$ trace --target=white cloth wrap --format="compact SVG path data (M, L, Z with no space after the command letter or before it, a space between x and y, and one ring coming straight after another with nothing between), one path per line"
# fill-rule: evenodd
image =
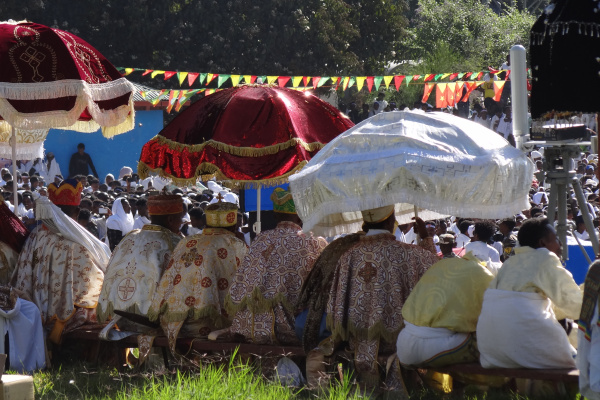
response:
M289 177L290 186L298 214L303 221L305 230L324 236L355 232L361 229L362 219L360 211L395 204L399 224L409 222L414 215L414 205L421 209L419 216L425 220L441 215L475 215L481 218L498 218L511 216L529 207L528 194L534 171L533 164L522 151L513 147L496 133L470 121L443 113L426 113L415 111L399 111L378 114L345 131L320 150L300 172Z
M397 352L399 361L403 364L417 366L439 354L457 347L467 339L470 334L457 332L444 328L436 328L417 326L406 321L404 321L405 326L399 334L397 341Z
M107 220L107 225L106 225L108 229L118 230L122 231L123 236L133 230L134 224L134 218L132 214L125 212L122 205L122 201L127 199L121 198L117 198L114 202L112 208L112 214Z
M93 261L104 273L111 254L109 247L94 236L86 229L62 212L62 210L51 202L47 197L41 196L36 202L36 219L42 221L53 232L61 235L70 240L83 246L90 251L90 255L93 257Z
M580 391L581 395L590 400L600 400L600 328L598 325L598 306L596 305L591 323L591 342L586 339L584 331L578 329L578 353L576 361L577 367L580 371L579 382Z
M533 368L542 369L575 368L575 356L577 352L569 342L565 331L556 320L551 301L537 293L519 292L494 289L489 289L485 292L482 308L477 327L477 338L481 365L486 368Z

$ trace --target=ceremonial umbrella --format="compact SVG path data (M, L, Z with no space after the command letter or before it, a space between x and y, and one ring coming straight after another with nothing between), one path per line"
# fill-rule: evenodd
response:
M178 185L194 184L198 178L205 180L214 177L232 182L242 187L274 186L286 182L289 176L300 169L328 142L354 124L331 105L308 93L267 85L245 85L224 90L200 99L179 115L156 136L143 146L137 173L143 178L152 172L172 179Z
M290 177L290 186L298 213L302 219L304 230L327 236L360 231L363 220L360 211L395 204L399 224L410 222L415 206L421 209L420 216L424 219L433 219L443 215L468 216L482 218L499 218L511 216L529 207L528 194L534 171L533 165L523 152L513 147L498 134L474 122L445 113L414 111L381 112L341 134L326 146L298 173Z
M52 127L83 132L93 132L102 127L104 136L110 137L133 129L134 119L133 96L134 88L104 56L82 39L70 33L31 22L0 22L0 118L11 126L12 159L17 160L18 137L24 137L31 153L39 154L44 140L36 141L39 137L26 132L36 131L39 136ZM13 161L13 174L16 180L16 163ZM17 194L15 189L15 206Z

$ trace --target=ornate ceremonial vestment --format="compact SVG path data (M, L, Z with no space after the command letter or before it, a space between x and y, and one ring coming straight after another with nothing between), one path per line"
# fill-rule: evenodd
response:
M8 245L0 240L0 284L9 284L10 279L13 273L19 254Z
M304 281L321 252L327 245L325 239L304 233L299 225L285 221L279 223L275 229L263 232L256 238L236 275L229 292L228 303L228 312L234 315L231 329L231 333L236 333L255 343L262 344L276 343L295 344L299 343L294 330L294 313Z
M355 364L359 374L365 379L378 379L377 356L379 351L394 350L397 336L403 325L402 308L408 296L420 278L431 265L438 261L432 239L428 238L423 241L424 248L399 242L391 233L380 233L363 237L340 258L334 277L327 307L327 326L331 331L333 340L348 340L355 353Z
M73 328L73 323L81 324L86 321L94 322L96 318L94 310L96 306L102 285L104 274L105 265L98 265L87 248L64 237L60 234L53 232L43 224L33 230L27 240L18 259L13 282L14 287L27 293L40 310L43 323L47 326L56 321L51 339L58 341L67 321L72 320L67 329ZM80 308L82 315L76 315L76 306Z
M161 325L169 340L170 347L174 352L177 337L185 322L189 329L185 329L185 334L203 337L215 329L229 325L229 318L224 309L224 303L233 277L247 251L247 245L237 238L235 234L224 228L205 228L202 234L193 235L181 240L174 251L153 298L148 315L151 320L160 319Z
M140 230L136 230L127 235L116 247L110 260L106 272L97 310L99 322L103 322L113 315L115 309L142 315L147 315L153 296L174 249L182 238L168 229L157 225L147 224Z

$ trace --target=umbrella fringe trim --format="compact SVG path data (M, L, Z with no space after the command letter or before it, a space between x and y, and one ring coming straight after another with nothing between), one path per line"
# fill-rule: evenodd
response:
M85 82L84 80L70 79L49 82L31 83L18 83L0 82L0 95L3 99L18 100L50 100L62 97L84 97L92 101L100 101L109 100L126 94L135 92L135 87L125 78L120 78L116 80L97 84Z
M141 179L145 179L154 174L164 178L171 179L176 186L194 186L198 180L207 181L213 179L227 181L228 185L242 189L257 189L261 187L269 187L281 185L287 183L289 176L301 170L307 163L307 161L303 161L287 173L278 177L259 180L236 180L226 176L218 167L210 163L203 163L198 166L194 175L189 178L179 178L167 173L161 168L151 168L142 161L138 161L137 173ZM203 170L205 173L198 172Z
M157 135L152 139L161 145L166 146L172 150L180 152L186 150L191 153L201 152L206 146L210 146L224 152L233 155L247 157L258 157L276 154L281 151L296 146L301 146L305 151L313 152L323 148L326 145L318 142L308 143L298 138L294 138L279 144L259 148L251 147L239 147L216 141L212 139L201 144L189 145L184 144L168 139L161 135Z

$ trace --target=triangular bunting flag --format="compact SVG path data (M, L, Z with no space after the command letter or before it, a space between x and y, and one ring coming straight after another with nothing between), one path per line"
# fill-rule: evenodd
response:
M221 74L218 76L217 87L220 88L229 78L230 80L230 75L226 74Z
M267 82L268 84L272 84L277 80L279 76L267 76Z
M181 100L184 95L184 92L187 92L187 90L182 90L179 94L179 95L176 102L175 109L176 113L177 111L178 113L181 108L182 104L181 105Z
M386 89L389 89L389 86L391 82L394 77L395 76L384 76L384 82L386 86Z
M434 78L435 81L437 81L444 75L442 74L436 74Z
M453 107L455 105L456 87L456 83L448 83L446 91L446 100L449 107Z
M208 73L207 75L206 86L208 86L214 78L219 76L219 74L214 74Z
M348 84L350 81L350 77L344 77L343 79L342 90L346 90L348 86Z
M445 80L449 75L450 77L450 73L445 73L440 76L440 80ZM450 80L452 80L451 78Z
M504 85L505 85L506 81L495 81L493 82L494 92L494 99L497 103L498 102L500 101Z
M205 96L211 95L211 94L215 93L215 89L206 89L205 94Z
M241 75L231 75L232 87L234 87L238 86L241 78Z
M301 79L303 79L303 83L304 87L307 87L308 86L308 82L309 78L305 76Z
M339 77L331 77L332 86L335 85L335 90L337 90L341 81L341 78Z
M267 83L267 76L263 76L265 75L261 76L257 76L256 80L255 80L257 84L263 84Z
M367 87L369 92L371 92L374 84L374 77L372 76L370 76L366 78L367 83Z
M169 94L169 100L168 104L167 109L166 111L169 113L171 112L179 96L180 91L178 90L171 90Z
M448 106L447 100L446 99L446 95L447 83L438 83L436 86L436 108L444 108Z
M292 86L295 88L299 86L300 82L301 82L303 77L301 76L294 76L292 79Z
M396 88L397 91L399 91L400 86L405 77L406 76L400 75L402 76L394 76L394 84Z
M168 80L169 79L178 73L175 71L165 71L164 74L164 80Z
M243 75L244 82L247 84L251 84L252 83L251 79L251 75Z
M189 72L177 72L177 76L179 83L180 87L187 76Z
M465 73L464 77L465 79L469 79L472 74L472 72L468 72L466 73Z
M434 83L427 83L425 84L424 93L422 98L422 102L425 103L426 103L430 95L432 90L435 85Z
M146 100L147 100L147 91L141 91L139 92L143 99Z
M481 80L484 74L484 72L479 72L479 74L477 74L476 80Z
M206 73L200 73L199 80L198 78L198 82L200 85L204 84L204 83L206 79L208 74Z
M189 72L187 77L188 81L188 85L191 87L196 79L198 78L199 74L200 73L190 72Z
M317 76L312 78L313 85L313 89L317 89L316 88L321 86L322 84L322 83L319 85L321 79L322 78Z
M155 78L158 74L164 74L165 72L166 71L154 70L151 74L151 78Z
M413 75L412 78L413 81L415 81L421 78L421 75Z
M317 87L321 87L322 86L330 79L331 79L333 83L331 84L334 84L333 79L329 77L320 77L320 79L318 81ZM313 80L313 82L315 78L314 76Z
M366 77L356 77L357 90L360 91L361 91L363 86L366 79Z
M457 77L459 78L457 79L463 79L463 77L467 74L465 73L459 73Z
M424 82L427 82L433 80L435 78L435 74L430 74L425 77Z
M348 88L352 87L356 82L356 81L355 77L350 77L349 84L348 83Z
M277 80L278 82L279 87L285 87L285 86L290 79L290 76L279 76Z
M405 76L405 80L407 87L409 84L409 83L413 78L413 76Z
M125 68L124 71L123 76L126 76L132 73L135 69L133 68Z
M381 76L375 76L374 79L375 90L378 91L382 81L383 81L383 77Z
M450 75L448 79L451 81L457 78L458 77L458 73L454 73Z
M150 73L154 71L152 70L146 69L142 75L143 76L150 74Z

